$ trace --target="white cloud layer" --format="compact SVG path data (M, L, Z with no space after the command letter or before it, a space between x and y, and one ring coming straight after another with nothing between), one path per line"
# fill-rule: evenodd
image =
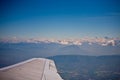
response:
M14 38L9 39L11 38L7 39L8 38L0 39L0 43L1 42L7 43L5 42L12 43L17 43L21 42L32 43L42 43L40 42L49 43L56 43L66 45L81 45L86 42L90 45L92 45L92 43L96 43L103 46L112 45L110 46L120 45L120 38L107 38L109 37L105 38L107 37L103 38L87 38L73 39L75 40L69 39L63 40L49 39L34 38L28 39L20 39L16 37L12 37Z

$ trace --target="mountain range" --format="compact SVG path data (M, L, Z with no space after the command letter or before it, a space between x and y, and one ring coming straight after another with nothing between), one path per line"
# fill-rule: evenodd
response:
M21 42L19 43L0 43L0 60L1 66L5 65L9 65L9 64L18 62L22 60L24 60L36 57L48 57L58 55L87 55L92 56L109 55L120 55L120 46L118 45L111 46L113 45L111 45L103 46L96 43L92 43L92 45L87 42L82 43L82 45L72 45L74 44L69 45L61 44L52 42L46 43L47 42L31 43Z

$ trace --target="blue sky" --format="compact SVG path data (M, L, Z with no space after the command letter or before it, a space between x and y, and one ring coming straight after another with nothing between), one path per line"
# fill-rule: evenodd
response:
M113 37L120 37L120 32L119 34L120 26L120 1L118 0L1 0L0 5L0 38L9 38L13 37L24 38L55 38L60 39L73 38L90 37L106 37L104 36Z

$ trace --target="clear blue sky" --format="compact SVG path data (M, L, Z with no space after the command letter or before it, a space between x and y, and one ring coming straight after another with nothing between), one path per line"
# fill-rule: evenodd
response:
M102 37L106 36L111 37L120 37L120 0L0 0L0 38L11 37L30 38L56 38L62 39L67 38L79 38L88 36L89 37Z

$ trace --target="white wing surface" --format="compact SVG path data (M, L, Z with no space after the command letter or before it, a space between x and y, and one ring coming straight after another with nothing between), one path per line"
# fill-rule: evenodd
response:
M35 58L28 60L17 64L6 67L0 69L0 80L63 80L57 72L57 71L54 61L48 59L40 58Z

